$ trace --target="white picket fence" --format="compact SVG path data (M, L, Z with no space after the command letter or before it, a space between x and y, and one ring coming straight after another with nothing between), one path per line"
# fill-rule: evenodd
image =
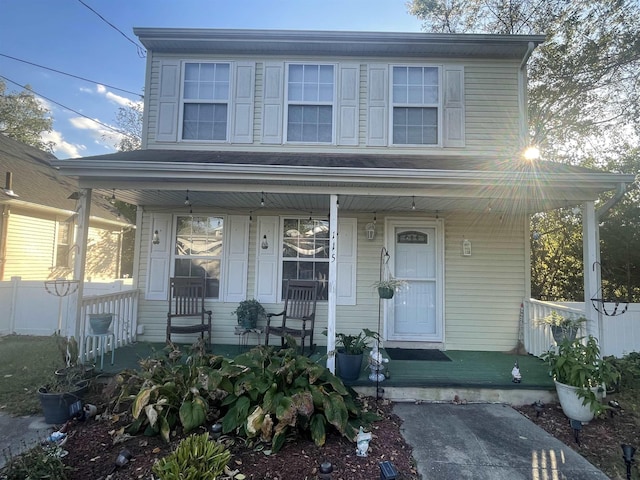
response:
M13 334L44 336L59 332L63 335L74 335L72 328L75 313L69 300L71 296L60 297L46 290L44 281L25 281L18 277L13 277L10 281L0 282L0 335ZM82 306L83 310L82 318L86 320L86 314L90 313L111 312L116 314L116 327L130 330L127 335L123 329L120 343L127 342L136 334L137 290L132 290L132 280L118 280L108 283L85 282ZM83 337L85 330L80 330ZM55 291L50 286L49 291Z
M537 357L550 349L555 344L549 327L542 320L554 310L565 317L574 319L584 315L584 302L545 302L533 299L524 301L524 342L526 350ZM640 352L640 304L629 304L624 314L613 316L602 315L603 334L599 341L602 355L620 357L632 352ZM604 304L605 310L611 313L615 311L615 304ZM621 313L626 304L620 304L616 313ZM580 334L585 335L584 330Z

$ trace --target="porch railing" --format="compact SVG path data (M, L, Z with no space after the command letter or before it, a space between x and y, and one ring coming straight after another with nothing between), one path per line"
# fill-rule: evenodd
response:
M106 342L105 351L132 343L136 340L137 324L138 290L128 290L121 292L83 297L81 307L81 340L80 351L83 359L90 355L95 356L98 345L96 341L86 342L87 334L91 332L88 324L89 314L96 313L113 313L112 331L114 335L112 341Z
M574 308L559 304L531 299L523 301L524 313L524 345L527 352L536 356L539 356L546 352L555 345L550 326L544 322L545 317L549 316L553 310L567 319L575 320L586 315L583 309ZM578 335L584 335L584 331L579 331Z

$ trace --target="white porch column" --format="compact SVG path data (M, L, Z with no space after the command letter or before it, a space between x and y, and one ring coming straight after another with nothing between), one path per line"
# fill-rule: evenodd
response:
M76 210L77 214L77 227L74 248L75 252L74 263L74 272L73 279L78 281L78 287L75 294L70 299L70 311L75 313L75 317L72 325L67 325L67 332L72 331L81 348L81 358L83 357L84 345L84 340L82 337L82 309L83 287L85 275L85 268L87 253L87 244L92 193L92 189L81 189L79 193L80 197L77 202Z
M587 320L587 334L596 337L601 344L600 332L600 327L601 321L600 314L594 307L590 299L599 296L600 287L599 242L598 233L598 228L594 202L590 201L583 204L583 259L584 281L584 292L585 312Z
M330 198L330 217L329 221L330 233L330 250L329 273L328 308L327 335L327 359L326 366L331 372L335 374L335 349L337 292L336 288L337 274L338 242L337 237L338 233L337 229L338 225L338 195L332 194Z

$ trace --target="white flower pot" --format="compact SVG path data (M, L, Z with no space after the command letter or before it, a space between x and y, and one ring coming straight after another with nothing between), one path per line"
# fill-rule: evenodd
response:
M593 419L594 414L589 405L583 405L583 399L577 395L578 388L558 382L554 380L560 404L564 413L568 418L580 421L584 423L588 422ZM597 394L598 389L595 387L590 390Z

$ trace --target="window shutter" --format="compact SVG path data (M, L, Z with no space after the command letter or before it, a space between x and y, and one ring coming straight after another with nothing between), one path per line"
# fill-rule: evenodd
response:
M338 97L338 112L339 112L337 129L338 133L338 145L358 145L359 109L358 110L359 89L359 80L360 66L357 64L344 64L340 66L340 73Z
M280 243L279 228L279 220L277 216L259 216L257 222L256 251L256 299L261 302L268 303L277 303L279 260ZM263 249L262 244L265 237L269 248Z
M150 300L161 300L166 301L168 298L168 283L170 272L171 251L172 241L171 214L156 213L151 215L150 229L149 234L149 251L147 272L146 291L145 299ZM158 231L159 244L153 244L154 231Z
M445 65L444 70L444 110L443 143L443 147L465 147L465 120L464 97L464 66Z
M356 300L357 238L357 219L353 218L339 218L338 223L338 246L337 279L336 292L338 305L356 305Z
M262 143L267 144L281 144L283 136L284 84L284 65L281 61L277 63L265 63L264 67L263 86L263 92L262 139Z
M253 118L254 96L254 82L255 62L240 62L236 64L235 82L233 105L234 112L233 129L231 136L231 143L253 143Z
M222 298L227 302L238 302L246 299L247 292L248 258L249 226L249 216L229 215L225 227L225 278L223 282L224 294Z
M177 142L179 100L180 90L180 63L177 61L162 61L160 67L160 80L158 102L156 132L156 141L163 142Z
M389 102L388 95L388 65L384 64L370 64L368 72L367 119L367 145L372 146L386 146L388 142L387 136L388 134L388 106Z

